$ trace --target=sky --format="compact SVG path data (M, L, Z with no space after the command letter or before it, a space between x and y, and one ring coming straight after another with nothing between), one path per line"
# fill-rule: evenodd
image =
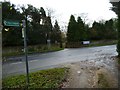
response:
M109 3L111 1L109 0L9 0L12 3L18 6L30 4L38 8L43 7L46 11L47 9L48 8L54 11L52 14L53 18L52 16L52 19L54 23L55 19L59 22L59 25L64 27L65 26L68 24L70 17L71 14L73 14L77 20L78 15L79 16L81 16L84 21L85 18L86 23L88 23L92 24L92 22L96 20L96 21L103 20L108 20L112 18L115 18L116 16L116 15L113 11L109 10L111 9L109 8L113 6ZM7 0L5 0L7 1L9 1Z

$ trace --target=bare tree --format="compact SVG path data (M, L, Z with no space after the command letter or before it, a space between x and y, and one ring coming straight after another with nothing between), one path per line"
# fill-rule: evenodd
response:
M88 21L89 20L88 17L88 13L81 13L80 16L83 20L84 23Z
M55 18L54 14L55 12L56 11L51 8L46 8L47 12L47 15L52 18Z

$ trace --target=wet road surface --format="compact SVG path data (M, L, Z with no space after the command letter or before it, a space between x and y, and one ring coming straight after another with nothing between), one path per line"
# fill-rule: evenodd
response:
M46 69L50 68L57 67L64 63L73 62L89 60L96 60L94 59L105 57L107 55L112 56L116 56L117 54L116 49L116 45L111 45L107 46L93 47L81 48L69 49L65 49L61 51L45 53L41 54L29 55L28 58L29 62L29 66L30 72L33 72L39 70ZM2 68L3 70L3 77L9 76L11 75L22 74L26 72L25 65L25 57L23 56L19 57L13 57L9 59L20 59L23 61L4 63Z

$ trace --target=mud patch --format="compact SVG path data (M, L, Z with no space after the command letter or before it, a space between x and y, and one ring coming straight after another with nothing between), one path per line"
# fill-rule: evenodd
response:
M117 87L116 82L112 75L106 70L105 69L101 69L97 71L96 72L97 82L96 80L97 83L96 84L98 88L116 88Z
M114 62L113 58L105 57L107 58L99 58L99 60L95 59L97 60L88 60L77 62L69 63L68 65L68 63L63 66L70 68L69 70L69 74L67 79L66 82L64 82L63 88L117 88L118 86L118 78L116 77L117 75L117 71L115 66L115 62ZM104 62L101 62L102 61ZM113 68L115 69L112 69Z

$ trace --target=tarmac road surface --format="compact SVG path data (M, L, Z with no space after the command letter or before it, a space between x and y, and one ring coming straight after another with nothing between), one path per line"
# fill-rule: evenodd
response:
M106 56L104 55L116 56L117 54L116 49L116 45L110 45L108 46L91 47L80 48L68 49L69 48L60 51L45 53L36 54L30 55L28 56L29 64L29 68L30 72L33 72L39 70L51 68L58 67L62 64L70 62L82 61L95 59L103 56L104 57ZM23 74L27 72L26 71L25 56L22 56L18 57L12 57L8 59L21 59L21 61L5 63L4 64L3 62L2 69L3 78L7 76L19 74Z

